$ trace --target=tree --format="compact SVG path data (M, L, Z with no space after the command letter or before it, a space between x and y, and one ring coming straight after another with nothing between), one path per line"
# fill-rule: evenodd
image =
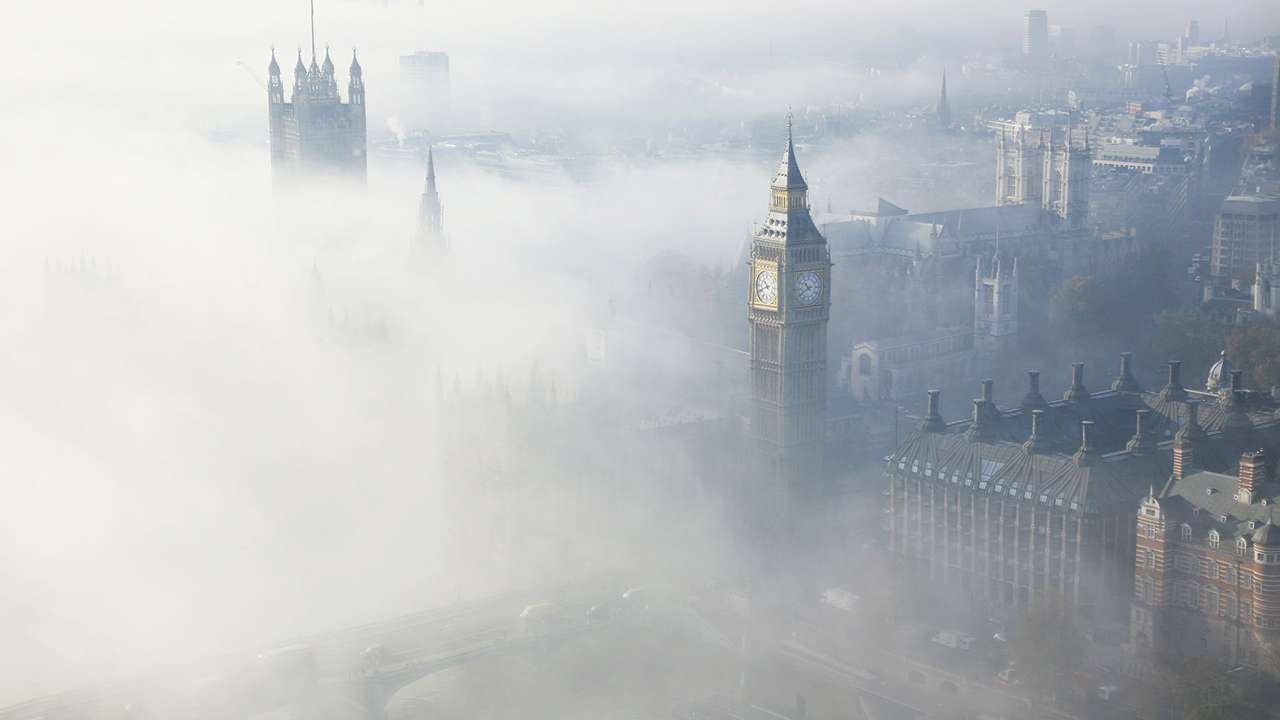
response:
M1223 667L1212 660L1204 658L1194 658L1184 661L1178 669L1175 687L1175 699L1186 720L1228 720L1247 716L1249 709L1237 687L1223 671Z
M1236 367L1245 371L1249 386L1265 389L1280 385L1280 324L1268 321L1254 321L1243 327L1237 328L1232 332L1226 343L1227 357Z
M1154 356L1183 361L1186 370L1193 372L1207 369L1223 348L1228 336L1227 328L1207 318L1192 310L1162 312L1154 318L1154 331L1148 344L1149 352ZM1184 382L1188 381L1189 375L1184 375Z
M1082 636L1064 602L1050 600L1031 606L1011 638L1010 649L1024 683L1033 691L1041 695L1051 696L1070 682L1072 672L1079 668L1084 659L1084 646Z

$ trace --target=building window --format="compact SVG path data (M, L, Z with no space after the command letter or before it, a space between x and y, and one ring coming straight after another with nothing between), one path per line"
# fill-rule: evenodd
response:
M1147 550L1146 555L1145 562L1147 569L1154 570L1156 566L1156 556L1155 552L1151 550Z
M1209 540L1209 544L1211 548L1217 549L1220 544L1220 536L1217 530L1211 530L1208 536Z
M1247 550L1247 541L1242 537L1237 540L1237 554L1241 557L1245 557Z
M1191 540L1192 530L1189 524L1184 523L1181 527L1181 540L1184 542L1188 542Z
M864 354L859 356L859 374L864 377L870 376L872 373L872 365L871 356Z

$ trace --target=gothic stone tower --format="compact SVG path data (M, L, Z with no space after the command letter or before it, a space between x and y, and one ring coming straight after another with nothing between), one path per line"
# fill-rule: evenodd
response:
M830 303L830 257L827 243L810 216L806 185L796 161L788 119L788 137L783 159L771 186L771 199L768 217L755 234L752 242L748 309L752 404L751 432L762 453L763 471L791 486L815 486L821 477L826 393L827 328Z
M361 67L353 54L349 72L348 101L344 103L339 95L334 66L327 49L322 66L317 63L313 46L311 67L304 66L300 50L294 70L295 81L290 102L285 102L281 72L273 51L268 73L269 122L273 185L277 190L294 185L302 177L332 173L363 185L366 179L367 161L365 92Z
M1085 226L1088 215L1088 193L1090 157L1086 134L1084 143L1072 143L1072 129L1034 128L1021 126L1009 133L1001 130L997 145L997 204L1037 204L1072 228Z
M1002 270L1001 260L997 255L988 268L980 257L976 263L974 287L974 345L979 355L986 361L997 361L1015 349L1018 327L1018 283L1017 260L1013 260L1011 269Z

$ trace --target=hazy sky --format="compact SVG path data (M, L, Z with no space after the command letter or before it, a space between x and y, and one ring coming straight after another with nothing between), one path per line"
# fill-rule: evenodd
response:
M431 399L438 369L448 379L507 371L522 383L536 361L554 374L580 347L582 331L640 263L661 251L678 251L715 268L734 262L749 225L765 211L768 163L709 160L651 164L603 163L589 186L553 176L540 184L508 180L442 160L440 190L466 294L441 299L438 271L404 263L423 169L373 160L368 196L356 203L329 196L288 218L272 217L262 80L273 43L285 68L308 34L305 0L203 3L137 1L18 3L0 25L0 55L7 69L0 135L9 139L0 193L8 201L0 259L0 534L0 613L14 630L0 642L0 702L89 681L98 674L416 608L496 586L510 567L473 541L488 524L465 513L478 499L439 470L440 434ZM654 127L681 127L704 116L785 112L786 106L850 101L866 90L895 103L932 97L940 64L974 48L1016 48L1024 6L1011 3L658 2L609 6L560 0L536 3L320 2L317 6L317 42L333 46L343 88L352 46L360 49L376 137L396 110L397 55L423 47L451 52L457 105L471 129L644 135ZM1223 24L1221 4L1144 0L1130 4L1046 2L1051 22L1082 27L1101 22L1144 36L1175 34L1193 15L1209 37ZM341 315L393 319L407 339L397 352L360 354L316 343L305 321L311 268L320 269ZM806 159L816 194L852 206L875 194L873 140L858 140ZM1270 0L1232 3L1229 18L1236 31L1277 32L1280 19ZM868 82L866 64L900 66L905 72Z

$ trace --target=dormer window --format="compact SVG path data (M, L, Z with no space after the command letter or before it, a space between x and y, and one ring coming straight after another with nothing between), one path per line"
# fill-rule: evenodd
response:
M1247 551L1247 541L1242 537L1237 540L1236 547L1239 556L1244 557Z
M1257 525L1256 521L1252 520L1248 522L1248 530L1252 530L1256 529Z
M1190 542L1192 535L1192 529L1190 525L1184 522L1181 527L1181 540L1184 542Z
M1208 536L1209 542L1210 547L1215 549L1219 547L1220 543L1220 535L1216 529L1210 531Z

